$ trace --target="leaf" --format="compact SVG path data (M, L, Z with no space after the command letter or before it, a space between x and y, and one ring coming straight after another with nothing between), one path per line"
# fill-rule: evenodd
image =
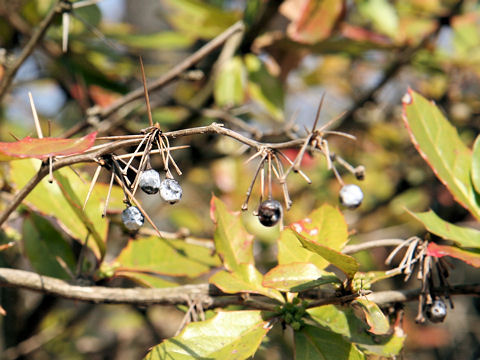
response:
M47 137L42 139L27 137L15 142L0 142L0 161L6 161L18 158L35 158L44 160L51 156L66 156L81 153L87 150L93 146L97 132L94 132L82 138L74 139L52 138Z
M475 267L480 267L480 252L476 251L470 251L461 249L456 247L444 245L438 245L435 243L431 242L428 244L427 253L428 255L440 258L444 256L450 256L456 258L465 262Z
M295 360L315 360L319 359L326 360L356 360L365 359L365 356L353 344L346 341L342 336L326 330L309 325L307 325L300 331L295 332Z
M310 213L308 217L297 222L292 223L290 226L294 231L303 237L308 240L314 241L327 247L334 250L342 250L348 240L348 228L343 215L338 209L328 204L324 204L319 208Z
M341 253L335 250L331 249L312 240L308 240L298 233L294 232L297 238L305 248L321 256L326 260L337 267L345 273L349 278L353 278L353 277L358 270L359 266L358 262L352 257Z
M278 249L278 261L280 265L295 263L313 263L317 268L322 269L326 268L329 264L329 262L319 255L304 248L292 230L287 228L280 233L280 237L277 241Z
M473 146L472 163L472 181L477 194L480 194L480 134L476 139Z
M330 36L344 9L344 1L340 0L307 0L302 2L300 9L297 4L293 3L289 10L296 13L289 15L296 18L288 27L287 32L290 38L296 41L303 43L312 44L326 39Z
M168 281L155 275L141 272L125 271L115 271L115 277L121 277L129 279L143 286L153 288L162 288L175 287L179 284L169 281Z
M262 286L263 276L252 264L242 264L236 272L232 273L223 270L216 273L209 279L209 282L213 284L224 292L229 293L255 293L264 295L277 300L282 303L284 302L283 296L277 291L273 289Z
M25 253L35 271L43 275L50 276L66 280L72 280L67 271L62 267L57 259L57 257L63 260L70 270L74 273L75 263L75 258L71 247L58 231L54 228L50 222L44 218L34 213L32 213L25 217L23 224L23 243Z
M402 348L405 339L405 335L400 328L395 330L392 335L374 335L367 332L368 325L355 316L353 307L329 305L307 309L307 312L316 323L334 332L343 336L355 344L360 349L368 353L376 354L381 356L392 357L398 355Z
M214 236L215 245L217 253L221 258L226 268L231 271L235 272L240 268L240 264L254 264L253 251L253 236L247 233L241 221L240 214L227 211L225 204L214 195L211 200L211 204L210 211L212 219L216 225Z
M384 335L388 333L390 329L390 325L388 320L378 306L378 305L373 302L366 299L356 299L350 304L354 309L355 314L362 320L366 322L370 327L368 331L376 335Z
M276 289L281 291L298 292L310 289L324 284L333 283L342 283L335 274L323 271L319 269L314 265L310 263L292 263L277 266L264 275L263 286Z
M51 183L45 178L31 191L24 201L28 206L45 215L52 216L58 220L59 224L66 233L83 243L89 231L84 222L88 220L89 224L94 227L96 236L100 236L102 241L88 241L88 245L97 257L102 257L102 247L106 240L108 229L108 219L102 218L102 215L106 194L101 187L95 187L81 219L79 217L89 186L67 167L55 172L55 181ZM10 162L10 179L17 189L22 187L36 174L41 162L35 159L15 161ZM60 186L59 179L68 180L69 186ZM116 199L121 202L122 196L116 195L111 197L110 204ZM71 197L67 194L74 188L76 196ZM113 187L112 194L122 191L117 187ZM63 195L67 195L68 199Z
M243 104L245 98L246 76L243 63L240 57L236 56L227 60L228 61L223 62L215 79L214 90L214 95L216 104L221 107L230 107Z
M260 311L239 311L225 312L221 311L211 319L205 321L190 323L178 336L171 338L152 348L144 359L146 360L179 359L216 359L220 360L224 359L235 360L247 359L255 353L264 337L271 327L268 322L263 320Z
M409 89L403 100L403 118L412 141L420 154L430 166L440 180L449 190L457 201L468 210L478 219L480 219L480 208L477 202L477 197L470 178L472 158L471 152L461 140L455 128L445 118L438 108L413 90Z
M173 50L184 49L192 45L193 41L191 37L185 35L178 32L168 31L164 31L160 32L147 34L128 34L120 33L109 36L114 38L122 44L135 48L158 50L169 51Z
M209 271L212 267L221 265L218 258L211 254L211 250L201 246L189 244L181 240L166 240L154 236L143 238L131 239L127 245L121 252L114 262L119 266L115 270L122 273L128 272L149 272L163 275L196 277Z
M367 0L360 3L359 7L359 11L361 14L372 22L374 29L393 38L397 37L399 30L399 18L394 5L385 0Z
M422 222L427 230L432 233L447 240L453 240L458 246L474 248L480 248L480 231L472 228L462 227L455 225L445 221L439 217L431 210L427 212L419 213L408 212L413 216L421 222Z
M367 290L371 288L371 285L381 280L387 279L400 274L400 272L384 271L370 271L366 272L357 272L354 277L354 288L360 290L362 289Z
M264 107L267 112L276 120L283 121L284 95L283 86L279 79L270 74L268 70L261 60L256 55L248 54L244 58L245 63L248 73L248 93L250 97Z

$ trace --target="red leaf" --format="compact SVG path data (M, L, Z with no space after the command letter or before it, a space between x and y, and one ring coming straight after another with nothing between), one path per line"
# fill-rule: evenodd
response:
M444 245L438 245L435 243L429 243L427 250L427 255L435 257L440 258L444 256L450 256L456 258L465 262L475 267L480 267L480 253L471 251L464 250L456 247Z
M357 41L364 42L368 42L379 45L386 46L392 44L389 38L385 36L368 30L361 27L352 25L345 23L343 23L341 27L341 32L344 37Z
M81 153L87 150L93 146L97 132L93 132L84 137L75 139L49 138L49 137L40 139L28 137L25 138L16 142L0 142L0 161L11 160L17 158L35 158L43 160L51 156L63 156Z

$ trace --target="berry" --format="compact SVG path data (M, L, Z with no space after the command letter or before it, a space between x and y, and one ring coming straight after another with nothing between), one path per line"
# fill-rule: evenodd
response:
M278 201L274 200L266 200L261 203L258 209L258 217L261 224L268 227L271 227L278 223L282 215L282 206Z
M160 176L158 172L154 169L150 169L143 172L142 173L140 177L139 184L140 187L145 193L150 194L156 194L159 190L161 182Z
M354 184L347 184L342 187L339 194L341 204L350 209L354 209L358 207L362 203L363 197L363 193L360 187Z
M128 206L122 213L122 221L125 226L128 230L133 231L138 230L144 223L144 216L136 206Z
M436 299L431 305L427 306L426 313L427 316L429 320L435 323L443 322L447 314L447 309L446 305L443 300L440 299Z
M176 180L167 178L161 182L160 187L160 194L163 199L168 202L172 204L174 204L180 200L182 196L182 189L180 185Z

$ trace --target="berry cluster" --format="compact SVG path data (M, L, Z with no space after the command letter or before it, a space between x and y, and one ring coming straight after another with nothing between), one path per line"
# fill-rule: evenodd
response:
M299 298L294 298L291 303L286 303L281 306L277 306L275 310L277 315L281 317L283 326L289 325L296 331L300 330L305 324L304 318L306 314L307 302L303 301L301 302Z

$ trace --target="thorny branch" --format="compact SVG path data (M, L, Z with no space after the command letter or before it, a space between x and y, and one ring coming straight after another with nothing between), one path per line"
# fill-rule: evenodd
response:
M185 285L172 288L155 289L143 288L112 288L100 286L83 286L73 285L58 279L22 270L4 268L0 268L0 286L5 286L22 288L73 300L97 303L149 305L155 304L168 305L188 304L188 302L194 300L201 303L205 309L225 306L235 304L244 304L250 307L262 310L273 310L275 306L268 297L260 296L231 295L223 293L211 284ZM416 299L420 293L422 289L411 289L407 290L385 291L373 292L367 295L368 299L380 305L385 305L390 303L410 301ZM480 295L480 284L461 284L450 287L450 295ZM330 304L337 304L350 301L357 297L356 294L341 296L333 296L312 300L314 306Z

